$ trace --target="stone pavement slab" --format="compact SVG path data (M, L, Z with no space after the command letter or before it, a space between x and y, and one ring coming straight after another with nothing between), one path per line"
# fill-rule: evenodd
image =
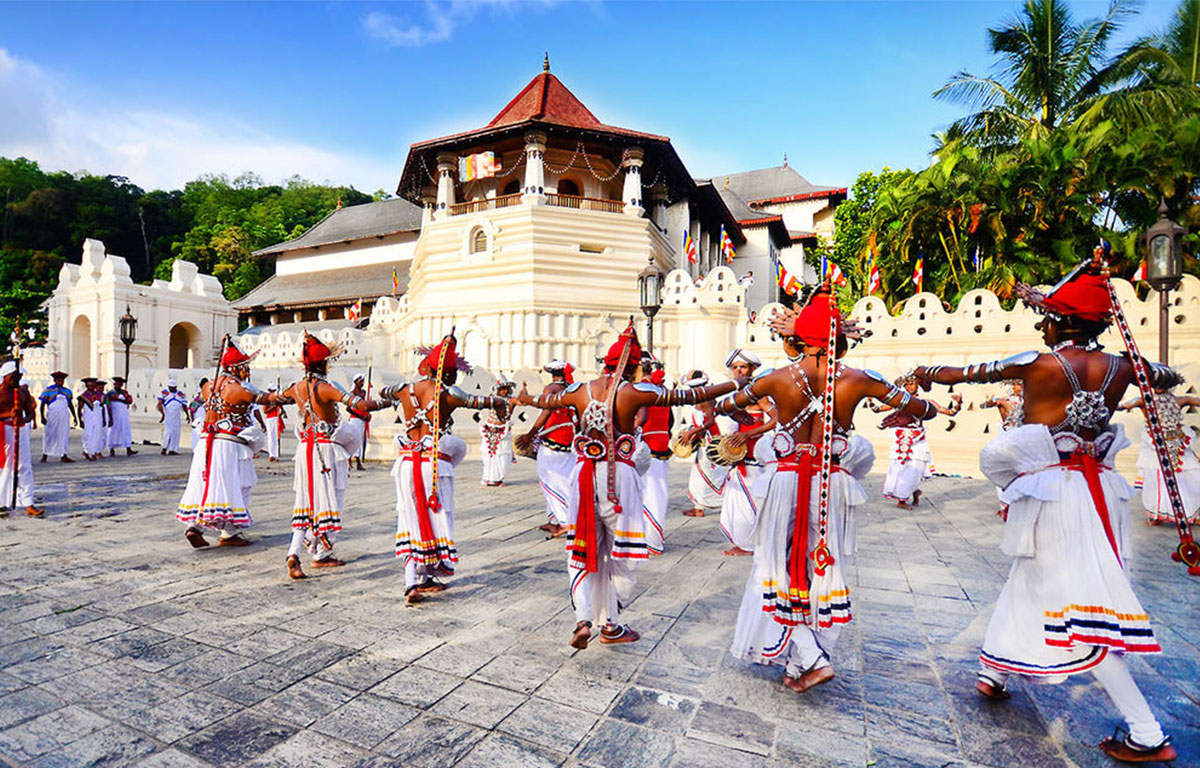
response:
M1120 721L1101 689L1086 675L1054 687L1015 683L1010 702L983 701L972 690L978 647L1010 562L997 549L1002 533L993 489L983 481L940 477L929 480L919 509L902 511L878 499L880 476L868 478L869 501L860 515L859 550L848 570L856 613L833 654L837 679L800 697L780 686L781 669L757 667L729 657L728 648L751 559L722 557L725 541L714 518L683 518L687 465L672 465L666 553L644 564L626 617L643 635L636 644L576 651L565 645L573 627L562 541L547 541L538 529L545 512L531 462L521 460L504 489L481 489L477 462L461 465L457 483L460 568L448 591L412 608L404 603L402 570L392 554L395 519L393 481L382 464L352 474L338 553L350 563L292 583L284 572L292 493L291 463L258 464L252 548L192 550L172 516L191 457L140 456L35 468L49 517L0 519L0 766L141 766L148 768L383 766L759 767L802 766L1109 766L1094 745ZM1172 531L1135 525L1132 572L1165 654L1130 659L1130 668L1181 752L1177 765L1200 768L1200 623L1192 580L1168 560Z

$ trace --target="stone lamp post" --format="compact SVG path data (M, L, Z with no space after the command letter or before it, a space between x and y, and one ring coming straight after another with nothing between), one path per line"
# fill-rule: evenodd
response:
M1169 334L1170 314L1169 293L1178 286L1182 276L1182 238L1187 230L1168 217L1168 209L1164 199L1158 208L1159 220L1144 233L1143 240L1146 248L1147 280L1159 294L1160 310L1159 333L1159 356L1162 363L1167 364L1169 355Z
M655 264L653 256L651 256L648 264L639 274L637 280L641 310L647 318L647 339L646 350L648 354L653 354L653 319L661 307L662 303L661 290L664 275Z
M125 314L118 320L119 326L118 330L120 341L124 344L125 350L125 377L128 381L130 370L130 348L136 339L137 325L137 320L131 313L129 305L127 304Z

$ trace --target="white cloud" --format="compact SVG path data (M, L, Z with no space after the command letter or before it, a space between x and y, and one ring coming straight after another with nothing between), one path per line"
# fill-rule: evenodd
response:
M520 3L516 0L427 0L423 4L411 3L405 7L420 10L414 14L399 16L383 11L372 11L363 18L363 30L369 38L397 47L417 47L449 40L459 24L471 20L478 11L485 8L507 12ZM525 5L549 6L555 4L556 0L533 0Z
M174 189L206 173L225 173L233 177L248 170L273 183L297 174L314 181L350 184L366 192L381 188L392 190L403 158L373 158L332 151L267 133L228 115L182 115L148 109L120 109L98 93L90 98L65 95L69 90L33 63L16 58L0 47L0 100L6 115L0 122L0 157L24 156L39 163L43 169L122 175L145 189Z

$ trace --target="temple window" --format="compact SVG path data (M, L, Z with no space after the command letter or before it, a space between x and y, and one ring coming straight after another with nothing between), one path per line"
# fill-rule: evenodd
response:
M487 252L487 236L482 227L476 227L472 232L470 239L470 254Z
M568 179L560 179L557 186L557 193L562 195L577 196L581 196L580 186L574 180Z

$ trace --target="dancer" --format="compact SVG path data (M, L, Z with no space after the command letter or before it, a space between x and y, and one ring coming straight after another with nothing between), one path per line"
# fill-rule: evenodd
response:
M283 406L268 403L261 411L265 424L266 439L265 443L269 462L277 462L279 458L281 437L285 427L285 418ZM272 385L268 387L268 393L274 393L278 391L278 386Z
M754 537L754 562L741 602L731 655L765 665L785 664L783 685L799 694L836 677L829 658L843 626L852 619L850 590L846 578L848 559L855 551L857 522L854 508L868 500L860 482L874 462L874 452L866 438L852 434L854 413L859 403L868 398L880 399L901 412L928 419L937 415L934 406L894 386L874 372L858 370L836 362L862 333L850 323L844 323L826 285L818 289L801 311L788 310L771 317L770 328L781 337L790 365L759 376L721 404L718 411L743 410L770 397L776 407L778 423L769 439L760 440L760 455L777 462L767 467L763 478L768 485Z
M569 645L578 649L586 648L592 636L592 627L599 625L601 643L636 642L639 633L619 623L621 606L633 596L636 562L647 558L640 473L646 470L650 452L635 437L637 415L642 407L693 404L733 391L735 383L668 391L650 382L632 382L642 356L632 321L604 356L604 375L592 381L573 384L560 393L532 398L524 388L515 402L545 409L574 408L580 428L574 442L576 466L572 474L568 511L570 593L577 623Z
M709 510L719 510L722 505L722 493L728 476L729 466L715 463L709 453L710 446L714 448L722 435L733 431L733 422L728 418L715 416L713 402L703 402L688 410L684 419L688 427L679 434L679 442L693 445L693 465L690 472L687 495L694 506L681 514L692 517L704 517ZM709 384L709 378L702 370L692 370L681 384L685 387L702 387Z
M915 374L922 383L956 384L1019 380L1025 384L1024 425L999 434L984 449L979 460L982 472L1004 490L1004 499L1010 506L1001 549L1015 560L986 631L977 688L984 697L1007 700L1006 679L1014 674L1053 683L1090 670L1127 721L1128 737L1103 739L1100 749L1117 760L1137 762L1170 760L1177 756L1122 659L1124 654L1161 652L1147 615L1133 591L1125 567L1130 551L1130 523L1127 504L1133 489L1112 467L1117 453L1129 443L1120 425L1110 423L1110 415L1135 375L1131 358L1103 353L1097 339L1113 319L1106 277L1095 262L1076 269L1046 295L1019 283L1016 294L1043 317L1038 325L1049 353L1031 351L1001 361L959 368L935 366L917 368ZM1181 379L1167 366L1149 365L1153 387L1167 390Z
M204 536L205 528L219 533L218 546L246 546L252 542L243 534L252 526L249 501L251 492L257 481L253 457L264 436L253 423L250 412L259 391L249 383L250 373L249 364L257 352L246 356L232 339L226 339L215 378L201 386L203 423L195 443L188 482L177 508L176 519L186 525L185 537L195 549L210 546Z
M493 393L505 402L504 407L488 411L486 418L480 424L482 469L481 484L490 487L502 487L514 460L512 426L511 422L512 408L509 404L509 400L515 388L514 383L502 378L493 385Z
M66 372L56 371L51 374L54 384L46 388L39 397L41 419L44 426L43 439L43 452L40 460L43 464L50 457L59 457L61 462L71 464L74 460L69 457L70 428L78 422L74 404L74 398L71 390L65 387Z
M1024 390L1022 382L1016 381L1011 381L1006 383L1010 393L1006 396L992 397L980 404L980 408L997 408L1001 417L1001 430L1005 431L1023 425L1024 400L1023 395ZM996 515L1006 520L1009 506L1001 501L1001 506ZM997 488L998 497L1003 495L1003 489Z
M724 438L725 448L742 454L731 466L722 493L720 528L733 546L722 551L724 556L748 556L753 554L753 539L759 509L767 488L757 482L766 460L760 460L756 453L760 437L773 429L775 422L775 409L769 396L743 410L732 410L731 415L737 425L735 431ZM761 360L752 352L736 349L726 358L726 365L734 379L750 380L761 366Z
M182 416L186 409L188 401L186 396L178 390L177 381L173 376L167 379L167 388L162 390L157 400L156 406L160 416L160 421L163 425L163 431L161 455L178 455L181 430L181 422Z
M547 523L538 527L548 533L548 538L559 538L567 533L567 501L570 477L575 461L571 448L575 432L574 411L568 407L554 410L542 410L529 432L515 438L516 447L524 453L535 448L539 484L547 502ZM543 395L561 394L573 381L574 366L564 361L554 358L542 368L553 379L542 391Z
M670 494L668 476L669 460L672 455L670 443L674 419L671 407L655 405L644 407L638 415L637 425L641 431L642 438L650 452L649 468L643 478L643 507L646 518L646 545L651 556L663 553L665 541L665 523ZM643 371L650 382L661 388L666 380L662 363L646 356L642 362Z
M1200 464L1194 452L1195 431L1183 423L1183 408L1200 406L1200 397L1192 395L1175 395L1167 388L1153 391L1159 419L1184 506L1193 523L1200 522ZM1149 526L1174 522L1174 516L1166 487L1150 435L1145 429L1137 461L1142 489L1142 500ZM1144 399L1139 396L1119 406L1118 410L1144 409Z
M351 412L379 410L388 406L386 401L369 401L346 391L326 379L329 361L336 359L343 351L341 344L328 345L305 332L301 354L305 377L278 393L268 392L255 397L261 406L297 405L300 415L300 446L295 455L294 500L292 519L292 538L285 562L289 577L296 580L306 578L300 562L301 551L310 553L312 568L340 567L346 562L334 556L333 549L339 532L352 450L357 450L361 438L355 428L346 429L347 422L340 422L338 403L344 403Z
M454 499L455 469L465 456L466 444L462 439L448 433L452 412L459 408L479 410L505 408L509 403L497 397L469 395L455 386L459 371L470 373L470 365L456 354L457 341L452 331L436 347L418 350L424 355L418 367L419 380L385 390L388 398L400 401L403 421L396 438L398 453L392 472L396 485L398 522L395 549L396 557L404 559L406 603L420 603L426 594L443 591L448 587L435 577L452 576L458 557L454 535Z
M369 412L347 407L349 417L344 423L343 428L347 436L347 448L351 449L351 459L359 472L364 470L362 459L369 423L371 418ZM366 376L361 373L356 373L353 379L353 386L350 394L364 401L368 398L365 386Z
M91 461L102 459L107 440L108 412L105 400L104 391L105 381L92 377L86 377L82 379L86 389L78 398L78 408L79 422L83 430L82 449L84 458Z
M893 443L891 448L889 468L883 484L883 498L897 502L900 509L910 509L918 504L922 493L919 488L921 482L931 476L931 456L923 420L913 415L897 411L885 417L880 426L893 431ZM939 414L956 415L961 408L962 396L954 393L951 398L951 406L943 407L932 400ZM896 386L901 387L911 396L917 393L917 383L911 374L906 374L895 381ZM870 402L867 406L877 413L893 410L889 405Z
M34 505L34 479L31 455L31 431L36 422L36 404L27 387L19 383L26 370L10 359L0 366L0 517L8 517L8 510L24 506L26 516L39 517L44 516L44 511ZM16 485L15 494L13 486L14 481Z
M113 376L112 389L106 395L108 426L107 445L110 457L115 455L116 448L124 448L129 456L136 455L137 451L132 448L133 443L129 410L133 400L129 392L124 389L125 379L119 376Z

